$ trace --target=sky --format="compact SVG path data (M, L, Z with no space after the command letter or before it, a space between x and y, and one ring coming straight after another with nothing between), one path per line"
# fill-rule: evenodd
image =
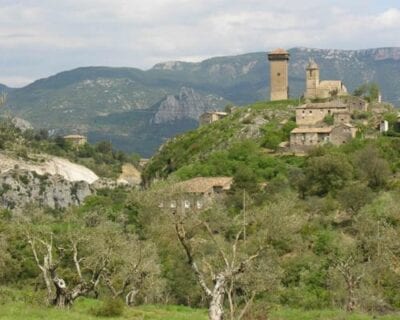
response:
M400 0L340 0L336 1L316 0L145 0L0 0L0 83L15 87L21 87L37 79L82 66L120 66L150 69L155 63L174 60L199 61L210 57L241 54L251 52L268 51L277 47L289 48L300 47L339 49L361 49L381 47L400 47Z

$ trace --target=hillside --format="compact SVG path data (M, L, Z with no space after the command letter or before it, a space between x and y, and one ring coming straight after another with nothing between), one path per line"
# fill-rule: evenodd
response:
M8 106L14 114L30 121L37 127L44 127L61 132L73 132L88 133L90 139L94 142L104 139L111 140L117 147L129 152L135 152L150 157L167 138L197 126L196 117L199 113L212 109L221 109L228 103L243 105L267 98L269 82L269 66L264 52L227 57L212 58L198 63L176 62L161 63L146 71L130 68L87 67L64 72L35 82L23 88L10 91L8 97ZM400 48L388 48L353 51L296 48L290 50L291 58L289 74L290 78L290 93L292 97L299 97L304 90L304 68L310 57L314 58L321 68L321 79L342 79L350 91L364 82L373 81L380 83L384 100L397 104L400 98L400 81L397 76L400 70ZM185 90L191 94L191 98L179 103L168 103L176 97L180 98Z
M153 179L166 178L170 175L176 176L181 179L185 179L197 176L233 176L239 171L241 166L251 166L258 181L265 181L276 176L276 172L289 172L291 164L300 165L305 161L282 147L289 141L291 130L296 127L295 116L295 107L304 102L298 100L287 100L289 101L266 102L260 102L238 109L225 118L211 124L175 137L164 144L150 161L143 172L143 176L146 182L150 183ZM359 128L361 136L366 135L377 136L376 128L382 118L392 119L392 128L397 128L396 113L390 105L371 103L368 112L352 114L352 124ZM382 115L380 110L384 106L387 112Z
M303 156L297 156L281 147L296 124L293 118L295 106L303 101L291 100L282 102L259 102L233 111L224 119L178 136L167 142L151 160L144 172L147 189L120 188L101 190L83 201L70 197L79 206L66 209L56 206L52 211L35 208L23 211L22 217L12 208L0 211L0 263L6 267L0 269L0 311L17 319L32 311L39 319L46 312L58 317L90 318L94 315L151 319L205 317L204 308L213 306L205 288L226 288L216 293L226 302L217 306L228 315L244 310L247 319L397 319L400 306L399 286L400 218L398 209L400 166L400 133L397 116L393 109L371 103L367 111L353 113L352 123L359 125L360 134L349 143L335 146L328 143ZM76 151L62 141L41 138L28 131L23 134L13 127L4 127L0 148L26 161L32 150L58 152L82 162L86 161L106 173L120 168L124 156L111 152L109 144L103 143ZM177 181L199 176L222 176L233 176L233 183L225 190L216 189L210 207L193 206L188 199L203 200L213 193L209 190L189 194L174 187ZM48 180L16 168L8 176L18 183L10 195L16 197L46 193ZM90 289L78 292L80 297L69 301L67 306L59 303L58 281L49 281L48 269L70 290ZM377 114L389 121L390 129L386 134L378 134L376 128ZM78 187L63 184L55 190L69 189L76 193ZM0 188L1 196L11 190L3 182ZM35 178L39 188L27 189ZM230 308L229 300L235 301L236 311ZM177 307L171 304L189 306L200 310ZM124 165L125 173L136 171ZM219 282L225 275L231 282ZM52 264L40 263L52 259Z

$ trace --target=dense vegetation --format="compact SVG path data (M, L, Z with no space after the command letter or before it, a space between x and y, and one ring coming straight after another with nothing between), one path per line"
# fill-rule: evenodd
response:
M155 319L168 307L161 307L152 315L145 313L155 307L138 307L122 310L121 300L130 305L155 304L167 305L177 304L219 312L212 302L224 297L223 308L227 319L292 319L370 319L374 316L383 319L396 319L400 305L399 285L400 275L400 215L397 204L400 194L400 138L396 137L396 119L391 124L393 134L366 140L362 135L350 143L339 147L325 145L302 157L276 152L293 127L293 108L295 101L268 104L261 103L238 111L221 121L181 136L166 144L145 170L148 186L145 191L118 189L101 191L87 199L83 206L63 211L29 207L22 214L6 211L2 212L0 222L0 260L1 280L6 292L24 292L32 308L45 303L62 307L62 303L71 306L75 317L109 315ZM228 175L234 177L234 185L223 201L201 212L182 207L171 209L159 204L172 199L182 199L182 194L173 188L173 181L201 175L210 176ZM6 305L3 309L6 314L23 303L20 297L10 302L5 294L0 296ZM183 309L189 317L205 319L205 312ZM81 297L102 299L104 303L75 297L72 292L78 292ZM185 318L177 313L167 315L172 319ZM149 183L156 177L163 177L166 181ZM81 304L93 305L93 311Z

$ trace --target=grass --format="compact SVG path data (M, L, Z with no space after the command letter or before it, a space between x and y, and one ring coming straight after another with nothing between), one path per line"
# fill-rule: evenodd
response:
M41 307L17 302L0 305L0 320L41 320L45 319L58 320L83 320L106 319L101 317L97 317L93 315L92 309L99 305L100 302L87 299L81 299L69 310L60 310L53 308ZM123 316L116 318L107 318L109 319L150 320L184 320L188 319L195 320L206 320L207 316L206 311L199 309L193 309L181 306L159 306L147 305L133 308L125 308Z
M100 305L99 301L87 299L80 299L71 310L64 311L50 308L35 306L21 302L15 302L4 304L0 304L0 320L41 320L45 319L60 320L83 320L106 319L94 316L91 310ZM129 308L125 308L123 316L116 318L107 318L112 319L147 320L207 320L207 314L206 310L198 309L192 309L187 307L170 305L164 306L148 305L144 306ZM272 312L269 319L272 320L371 320L375 319L380 320L391 320L400 319L400 314L396 314L383 316L376 316L357 313L350 314L340 310L320 310L306 311L294 309L282 308Z

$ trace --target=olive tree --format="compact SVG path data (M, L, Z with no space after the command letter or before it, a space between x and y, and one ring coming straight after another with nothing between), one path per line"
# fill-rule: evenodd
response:
M218 320L227 318L239 320L251 313L251 307L258 294L262 292L271 292L278 282L279 274L279 267L276 253L270 241L275 237L279 237L279 233L274 232L292 224L286 219L289 214L290 201L277 205L271 205L255 211L243 212L239 214L230 214L224 207L218 206L203 211L191 210L179 205L179 200L176 208L163 213L171 216L176 235L187 258L187 262L196 278L198 284L202 289L208 303L208 315L210 320Z

